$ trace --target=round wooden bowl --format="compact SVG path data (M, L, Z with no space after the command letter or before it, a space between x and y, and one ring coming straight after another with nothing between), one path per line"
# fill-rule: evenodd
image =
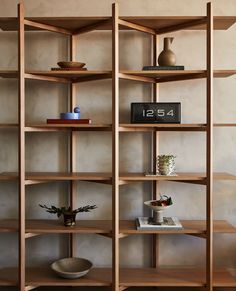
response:
M83 258L65 258L54 262L51 266L51 269L58 275L63 278L70 279L74 279L79 278L85 275L89 272L92 267L92 263L88 260Z
M85 63L80 62L66 61L62 61L57 63L60 68L81 68L85 66Z

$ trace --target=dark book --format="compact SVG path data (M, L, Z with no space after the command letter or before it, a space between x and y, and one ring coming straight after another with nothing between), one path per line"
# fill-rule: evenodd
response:
M91 119L47 119L47 124L91 124Z
M75 68L77 67L69 68L58 68L54 67L56 68L51 68L52 71L87 71L87 68Z
M184 66L180 65L176 66L145 66L144 65L143 70L184 70Z

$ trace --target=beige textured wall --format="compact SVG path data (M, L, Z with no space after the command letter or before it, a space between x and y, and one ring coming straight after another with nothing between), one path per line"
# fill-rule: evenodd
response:
M27 171L65 171L67 167L67 145L65 133L33 133L26 136L27 151L26 158ZM59 113L67 109L67 90L66 85L34 81L26 81L26 121L42 122L48 117L57 117ZM205 171L205 137L203 133L161 133L161 153L173 153L177 155L177 167L179 171ZM114 0L25 0L26 16L82 16L111 15L111 5ZM205 80L192 81L169 83L160 86L160 98L164 101L181 101L183 114L182 118L183 122L205 122ZM67 58L67 42L65 37L51 33L28 33L26 37L26 67L31 69L47 69L55 65L57 61ZM205 15L206 0L119 0L121 15ZM111 171L111 133L78 133L78 146L77 167L78 171ZM187 236L162 235L161 240L160 265L204 265L205 244L203 240ZM203 219L205 214L205 188L201 186L172 183L163 183L161 187L162 193L170 194L174 200L174 205L167 213L183 219ZM92 118L94 122L111 122L111 80L77 85L77 101L81 107L83 116ZM111 32L92 32L78 37L77 59L86 62L89 69L111 69ZM150 155L150 138L148 134L136 133L124 133L120 139L121 171L143 171L149 169ZM184 64L187 69L201 69L205 67L205 32L182 31L170 34L175 37L173 48L177 56L178 64ZM139 69L150 63L150 36L136 32L120 32L120 68L125 69ZM47 265L57 258L66 256L66 238L62 235L47 235L27 240L27 265ZM52 183L27 187L26 213L28 218L52 218L38 208L38 203L63 204L67 199L67 183ZM93 203L98 204L98 209L91 214L81 215L80 219L111 219L111 187L81 182L78 185L78 204ZM236 109L235 92L235 76L227 79L216 79L214 85L214 121L219 122L235 122ZM214 170L219 171L227 171L236 174L235 161L236 130L232 129L216 129L214 137ZM146 183L137 183L121 187L120 196L120 216L124 219L134 219L137 215L148 214L142 202L150 197L150 186ZM121 241L121 266L150 266L150 238L144 235L127 237ZM214 65L215 69L236 68L236 25L227 31L215 31L214 36ZM111 262L111 243L109 239L94 235L78 235L78 256L88 257L96 266L109 266ZM224 181L214 183L214 218L225 219L236 225L235 182ZM150 85L133 82L120 81L120 117L122 122L129 122L130 101L148 101L151 93ZM17 84L15 80L0 80L0 122L17 122ZM236 235L215 235L215 265L236 268ZM15 132L4 132L0 131L0 171L17 171L17 137ZM0 69L15 69L17 64L17 52L16 33L0 32ZM17 185L5 182L0 184L0 218L17 217ZM10 234L0 234L0 267L16 265L17 260L17 236ZM236 15L236 0L214 0L214 15ZM16 16L17 0L0 0L0 16Z

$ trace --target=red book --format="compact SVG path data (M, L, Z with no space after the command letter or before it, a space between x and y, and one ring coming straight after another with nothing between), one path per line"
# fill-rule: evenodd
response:
M47 123L50 124L91 124L91 119L47 119Z

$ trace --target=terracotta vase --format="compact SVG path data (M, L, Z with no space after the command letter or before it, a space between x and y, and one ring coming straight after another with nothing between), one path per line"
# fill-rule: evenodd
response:
M172 37L167 37L165 38L164 39L164 46L163 50L160 54L158 58L158 64L161 66L174 66L176 63L176 58L174 52L170 50L170 46L173 41L174 38Z

